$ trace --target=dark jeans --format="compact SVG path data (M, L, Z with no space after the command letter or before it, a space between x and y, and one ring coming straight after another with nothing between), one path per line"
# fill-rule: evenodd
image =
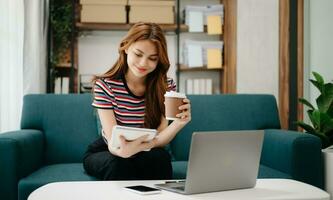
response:
M170 179L172 178L172 172L171 159L169 153L163 148L154 148L149 151L140 152L136 154L129 158L122 158L114 155L109 152L107 146L102 138L100 138L90 144L86 153L85 154L83 161L84 168L88 174L96 177L103 180L147 180Z

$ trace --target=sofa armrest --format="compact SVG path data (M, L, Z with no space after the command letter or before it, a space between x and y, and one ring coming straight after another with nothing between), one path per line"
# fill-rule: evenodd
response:
M30 130L26 129L28 130L23 130L8 132L0 134L0 199L13 200L19 198L17 197L18 183L19 179L31 173L40 167L42 163L43 151L43 135L41 131L37 130Z
M323 168L323 164L321 150L321 143L320 139L312 135L294 131L281 130L273 129L265 130L265 135L262 153L261 158L261 163L267 166L285 173L289 174L293 179L308 183L318 187L323 188L324 181Z

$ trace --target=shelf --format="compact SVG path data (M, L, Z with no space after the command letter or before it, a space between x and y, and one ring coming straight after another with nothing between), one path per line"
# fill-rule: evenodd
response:
M76 26L79 30L111 30L126 31L130 29L133 24L112 23L84 23L78 22L77 21ZM176 31L177 29L177 24L160 24L161 28L165 31ZM183 24L180 26L181 31L185 31L188 30L188 26L187 26Z
M61 64L58 64L55 68L55 72L57 77L70 77L71 71L72 70L71 65L70 63L65 63ZM76 70L75 67L74 70Z
M210 69L205 66L201 67L189 67L184 65L180 65L179 71L186 72L201 71L220 71L224 69L222 68L212 68Z
M195 33L207 33L207 25L204 25L204 31L202 32L189 32L189 26L184 24L181 25L181 30L180 28L181 32L188 32L192 34Z
M111 30L126 31L130 29L133 24L113 23L85 23L77 22L76 25L77 28L82 31L85 30ZM163 30L168 32L171 31L175 32L177 28L177 24L159 24ZM182 24L180 26L180 32L189 32L189 28L188 25ZM207 25L205 25L204 28L204 32L191 32L194 33L206 33L207 31Z

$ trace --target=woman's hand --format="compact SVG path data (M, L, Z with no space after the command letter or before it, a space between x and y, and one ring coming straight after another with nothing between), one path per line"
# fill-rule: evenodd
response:
M176 119L175 122L180 124L182 125L186 125L187 123L191 121L191 107L190 100L185 98L184 100L183 98L183 101L185 104L179 107L179 110L182 112L178 114L175 116L180 119Z
M124 137L125 136L120 136L120 148L115 150L109 147L109 151L113 154L123 158L128 158L134 155L139 152L149 149L153 148L155 145L155 139L152 140L147 142L145 140L147 139L148 135L145 135L140 137L135 140L131 141L127 141ZM108 143L111 144L111 143L112 142Z

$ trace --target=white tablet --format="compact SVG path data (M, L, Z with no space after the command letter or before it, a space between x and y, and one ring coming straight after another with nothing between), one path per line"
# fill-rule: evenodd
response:
M148 135L147 139L144 141L149 141L156 137L157 131L156 129L138 128L129 127L117 125L115 125L112 130L111 143L111 148L116 149L118 149L120 146L120 140L119 138L121 135L125 137L125 139L129 141L134 140L142 136L147 135ZM148 152L151 149L147 149Z

